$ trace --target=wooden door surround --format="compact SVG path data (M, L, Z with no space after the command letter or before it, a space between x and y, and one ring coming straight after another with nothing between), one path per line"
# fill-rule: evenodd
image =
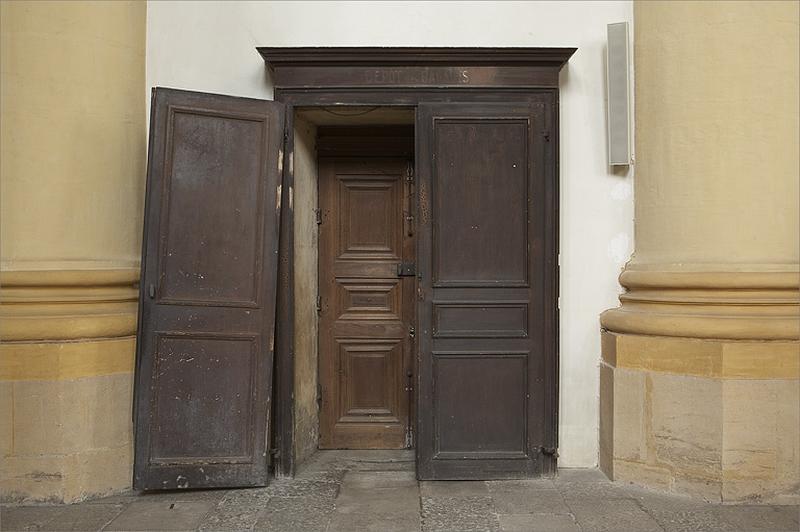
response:
M401 276L400 266L414 261L414 239L408 216L410 209L410 161L400 158L323 158L319 160L320 231L319 236L319 309L320 449L399 449L411 446L411 427L410 423L415 276Z
M531 150L524 155L538 165L535 179L545 182L535 213L545 223L530 243L539 257L542 280L531 286L529 308L535 309L537 332L529 347L528 376L536 385L535 408L525 411L528 437L523 451L530 457L523 467L513 466L501 472L504 477L554 474L557 462L558 348L558 95L560 70L576 50L572 48L258 48L270 71L275 90L275 99L287 105L286 154L291 156L294 109L299 107L404 106L439 103L503 103L536 109L530 113L514 112L515 120L529 116L528 128ZM276 341L275 426L276 471L291 476L295 467L293 451L293 369L294 308L292 267L294 219L289 195L283 195ZM459 473L454 467L417 472L427 478L476 478L496 476L479 468L464 467ZM434 303L425 292L418 299L418 313L430 312ZM291 190L294 173L290 164L283 165L283 188ZM421 400L419 375L414 384L418 409L422 410L436 407ZM493 349L513 355L509 339L498 339ZM418 360L430 360L432 353L420 344ZM417 331L419 342L423 336L432 341L433 330ZM504 265L497 263L494 273L519 273L502 270ZM448 376L460 381L458 367ZM420 138L418 129L416 157L420 157ZM420 208L427 191L419 190ZM461 117L447 114L447 118L457 122ZM510 365L520 357L507 357ZM448 273L459 274L456 265ZM465 449L453 447L456 454ZM470 339L451 339L463 343ZM418 183L424 178L419 170ZM495 450L506 451L502 444ZM480 119L494 118L484 114ZM511 313L512 307L501 307Z

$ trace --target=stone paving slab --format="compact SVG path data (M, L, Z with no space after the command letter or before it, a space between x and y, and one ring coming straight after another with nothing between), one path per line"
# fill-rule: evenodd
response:
M489 492L487 483L483 481L420 481L420 492L423 497L447 497L451 498L456 497L484 497L489 496Z
M535 514L528 513L526 514L513 514L499 515L499 521L502 532L581 532L580 528L571 515Z
M266 488L256 488L254 489L241 489L228 491L216 506L213 511L206 516L197 529L203 531L227 531L250 530L254 527L262 510L270 500L270 491Z
M334 510L334 503L332 498L323 497L319 498L309 494L308 496L287 498L271 498L261 510L257 521L253 529L258 531L277 532L293 531L324 532L328 529L328 525Z
M155 530L164 531L192 531L198 528L206 515L216 506L210 502L170 502L166 500L158 501L148 500L146 501L136 501L130 504L125 510L103 529L107 531L151 531Z
M564 499L563 495L551 485L538 482L511 482L501 481L487 483L497 511L501 514L558 514L563 515L571 513Z
M418 483L412 471L358 471L349 472L344 476L328 531L364 531L379 530L389 532L420 532L419 491Z
M75 531L100 530L118 516L126 507L121 504L81 504L66 506L34 506L6 507L0 508L0 529L4 530L25 531L30 530L53 531Z
M797 506L743 506L724 505L715 507L714 511L729 523L744 530L753 531L770 531L783 532L788 531L797 532L800 528L799 518L800 510Z
M455 481L419 482L415 479L413 452L381 451L320 451L301 467L294 479L278 478L263 488L219 490L188 490L148 494L126 493L73 505L49 506L0 506L0 530L131 530L275 531L286 532L458 532L475 530L505 532L526 531L571 532L610 531L720 532L799 531L798 506L720 505L608 481L599 470L561 470L556 478L501 481Z
M609 479L598 469L576 468L562 468L564 469L559 469L558 474L551 480L555 483L568 483L572 482L587 483L594 483L598 482L603 483L610 483Z
M477 531L500 532L500 525L497 512L492 498L487 496L430 497L422 496L422 531L427 532Z
M421 528L419 511L409 513L388 515L377 513L335 514L328 527L328 532L340 531L355 532L420 532Z
M574 499L566 502L583 532L609 532L626 531L649 532L664 532L662 528L653 517L640 507L634 500L624 499L605 500L592 498L588 499Z

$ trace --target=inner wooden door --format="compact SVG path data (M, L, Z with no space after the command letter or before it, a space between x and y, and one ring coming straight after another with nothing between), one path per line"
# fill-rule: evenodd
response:
M412 447L411 430L415 296L413 217L412 200L413 179L409 160L396 158L319 158L319 177L320 233L319 238L319 291L320 295L319 370L321 399L319 447L325 449L398 449Z

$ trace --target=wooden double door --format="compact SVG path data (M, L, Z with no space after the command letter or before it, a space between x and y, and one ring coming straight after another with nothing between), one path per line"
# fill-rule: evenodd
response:
M320 354L322 447L398 448L416 446L419 479L521 478L554 471L556 451L557 301L557 195L555 101L549 93L505 102L419 102L416 106L414 173L408 159L324 159L320 165L320 296ZM273 352L283 364L291 361L291 353L281 341L294 300L289 289L292 269L278 259L283 249L291 249L291 225L281 223L292 215L291 159L284 163L291 115L281 103L157 88L153 97L137 347L135 413L135 488L146 489L264 485L268 478L274 396L281 410L291 406L292 394L273 391Z
M412 447L413 359L415 335L415 246L413 224L413 165L407 158L321 158L319 162L319 295L320 323L319 332L320 426L320 449L399 449Z

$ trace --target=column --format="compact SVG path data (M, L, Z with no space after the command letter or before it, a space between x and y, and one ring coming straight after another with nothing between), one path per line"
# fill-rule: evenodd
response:
M0 490L3 500L69 502L128 488L131 482L132 438L131 414L138 276L146 153L145 104L145 2L7 2L0 3L2 66L0 152L2 187L0 191L0 321Z
M798 249L799 236L798 77L798 3L789 2L641 2L634 3L636 136L635 253L619 278L627 292L620 296L620 306L601 315L603 334L601 373L601 467L611 477L716 500L796 500L800 471L800 344Z

